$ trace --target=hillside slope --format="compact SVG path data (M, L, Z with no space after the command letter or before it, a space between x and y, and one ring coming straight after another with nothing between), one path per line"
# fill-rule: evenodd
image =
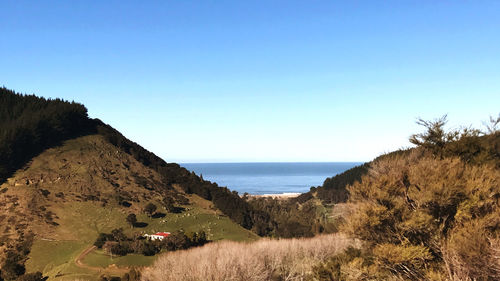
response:
M205 180L175 163L169 163L125 137L118 131L98 119L90 119L87 115L87 110L84 105L57 99L48 99L37 97L33 95L23 95L4 88L0 88L0 185L17 170L23 168L31 159L46 149L55 147L66 141L77 137L98 134L120 151L131 156L141 164L157 173L159 177L155 179L156 185L172 186L177 185L184 193L197 195L204 199L212 202L214 206L228 216L231 220L261 236L298 236L311 235L317 231L311 231L314 227L307 222L302 222L295 220L284 223L276 220L266 208L256 208L256 204L251 204L237 193L226 188Z
M29 233L33 233L33 243L26 266L28 272L40 271L51 277L85 276L93 273L77 267L73 261L78 254L94 242L99 233L122 227L128 233L165 231L174 232L180 230L196 232L203 230L211 240L225 239L242 240L255 239L256 235L234 223L211 203L195 195L186 194L179 184L167 184L162 175L139 162L134 157L111 144L102 135L90 135L66 141L62 146L49 149L37 156L0 186L0 229L2 243L0 253L7 253L7 247L27 238ZM153 203L159 207L158 212L164 213L166 217L150 218L142 212L147 203ZM137 214L138 220L146 226L132 229L126 222L127 214ZM164 201L169 201L186 210L180 213L168 213L165 208Z

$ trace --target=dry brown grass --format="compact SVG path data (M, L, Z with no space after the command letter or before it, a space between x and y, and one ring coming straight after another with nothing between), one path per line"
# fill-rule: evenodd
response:
M487 239L485 248L481 249L482 257L474 256L474 251L471 251L466 242L462 247L454 245L446 244L443 247L443 258L448 276L446 280L453 281L487 280L500 280L500 239L496 238L497 239ZM468 251L469 259L475 259L475 261L470 261L463 257L463 253L460 251ZM478 241L474 241L468 244L473 244L477 247L480 243ZM478 270L482 268L482 272Z
M200 248L168 253L159 258L155 264L143 271L143 281L165 280L186 281L240 281L291 280L305 280L310 277L313 266L325 261L330 257L344 250L349 246L359 246L357 242L340 233L332 235L325 235L312 238L274 240L270 239L263 239L253 243L223 242L213 243Z

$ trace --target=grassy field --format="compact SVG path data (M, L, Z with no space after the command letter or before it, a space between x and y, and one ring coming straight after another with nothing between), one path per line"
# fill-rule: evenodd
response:
M37 240L33 245L30 257L26 265L29 272L35 271L48 272L52 271L56 272L59 267L64 266L72 262L80 252L88 246L88 242L82 241L51 241Z
M250 241L257 240L258 236L231 221L228 217L224 216L210 208L210 203L195 195L189 197L192 204L184 206L185 210L178 214L168 214L164 217L153 219L144 214L137 214L138 221L147 223L147 227L139 228L132 228L126 222L127 211L122 208L101 207L97 209L92 202L74 202L63 205L56 212L59 218L60 226L54 234L55 241L41 240L35 240L30 257L26 265L28 272L41 271L52 279L80 278L94 280L98 277L100 273L79 268L74 264L74 260L80 253L93 244L100 232L109 232L115 228L123 228L126 234L141 233L152 233L160 231L174 232L180 230L187 232L205 231L209 239L215 241L224 239L238 241ZM107 266L114 264L118 266L144 266L152 264L156 258L139 255L129 255L112 259L101 251L94 251L83 259L83 263L96 267L101 267L104 273Z
M117 266L148 266L152 264L156 260L157 256L146 256L135 254L130 254L125 256L119 257L112 257L101 250L96 250L91 253L83 259L84 263L91 266L102 267L107 267L113 264Z
M97 237L99 232L108 232L113 229L119 227L127 227L126 223L124 219L125 215L117 208L97 208L90 202L72 202L61 206L56 211L61 226L57 227L56 231L52 237L57 241L37 240L34 242L30 256L26 266L28 272L41 271L52 279L58 278L65 279L69 276L75 276L75 274L82 278L93 280L99 276L94 273L78 267L73 263L77 256L94 242Z
M173 232L180 230L187 232L195 232L203 230L207 233L207 237L213 241L224 239L236 241L246 241L258 239L258 236L231 221L227 216L222 215L210 208L202 208L207 201L195 195L189 196L190 201L196 203L185 207L185 211L178 214L167 214L165 218L152 219L143 214L137 216L139 221L148 223L148 226L144 228L136 228L128 231L151 233L160 231ZM199 201L206 201L202 203Z

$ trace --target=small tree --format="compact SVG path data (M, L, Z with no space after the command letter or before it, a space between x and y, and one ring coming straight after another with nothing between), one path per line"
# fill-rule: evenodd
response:
M165 197L163 201L165 208L168 212L173 212L175 211L174 200L170 197Z
M4 260L2 265L1 266L1 270L2 268L0 279L9 280L14 280L18 278L16 277L23 275L25 272L25 268L23 264L22 257L18 253L9 250L6 254L5 260Z
M148 203L144 208L144 212L149 216L151 217L155 212L157 208L153 203Z
M132 226L130 227L134 227L134 226L137 222L137 218L135 214L129 214L126 219L126 221Z
M48 279L48 277L44 277L41 272L37 272L33 273L29 273L22 275L15 280L17 281L44 281Z
M98 237L94 243L94 247L95 246L99 248L102 248L106 241L111 240L113 239L112 235L104 233L99 233Z
M124 233L122 228L116 228L118 229L114 229L111 231L111 235L114 241L123 241L127 240L127 236Z
M489 122L483 122L483 123L487 129L486 134L494 134L498 132L499 130L498 126L500 125L500 113L497 118L495 118L492 116L490 116Z
M435 152L443 148L447 141L447 136L444 130L444 126L447 122L447 115L445 115L440 118L436 119L433 121L427 121L419 118L416 123L423 126L427 129L426 132L412 135L409 140L412 143L418 146L421 146L425 148L430 149Z
M110 255L111 259L113 258L113 252L112 248L119 243L115 241L106 241L102 247L103 250Z
M121 279L123 281L139 281L141 276L140 271L133 267L132 267L129 272L125 273Z

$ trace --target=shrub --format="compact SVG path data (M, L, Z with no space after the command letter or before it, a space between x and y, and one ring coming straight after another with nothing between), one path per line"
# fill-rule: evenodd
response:
M442 246L443 258L448 271L451 276L466 276L474 280L500 280L500 269L499 240L494 236L497 236L496 231L492 232L492 229L498 228L500 221L500 214L497 213L490 216L477 220L473 220L456 227L453 230Z
M99 247L97 248L102 248L106 241L109 241L113 240L113 239L112 235L104 233L99 233L99 234L95 242L94 241L94 246Z
M48 279L48 277L44 277L41 272L36 272L34 273L28 273L23 275L18 278L17 277L17 281L44 281Z
M494 255L489 241L499 236L500 224L498 202L500 195L500 172L493 164L473 165L466 164L458 157L437 157L431 156L420 150L415 150L409 156L390 158L375 162L367 175L349 187L350 203L356 206L355 211L347 218L342 230L367 242L377 271L407 279L416 280L428 278L432 273L436 276L445 271L441 267L446 261L449 278L457 274L476 280L494 280L497 273L491 267L494 262Z
M6 252L6 254L5 258L1 267L1 278L5 280L14 280L25 273L25 268L23 262L23 256L22 256L18 253L11 250Z
M152 203L148 203L144 208L144 212L149 216L151 217L153 215L157 208L157 206Z
M49 191L45 189L40 189L41 194L45 197L48 197L46 196L50 195L50 191Z
M140 271L139 271L133 267L134 268L131 268L129 272L125 273L121 278L122 281L140 281L141 277L141 275Z
M286 239L280 240L262 239L253 243L242 243L227 241L212 243L199 248L167 253L158 258L153 266L144 270L142 274L145 281L162 280L168 281L173 280L204 280L221 281L225 280L242 281L299 280L306 280L313 277L313 267L333 256L341 252L349 246L357 243L341 234L319 236L314 238Z
M133 227L137 222L137 218L135 214L129 214L126 219L127 222Z

